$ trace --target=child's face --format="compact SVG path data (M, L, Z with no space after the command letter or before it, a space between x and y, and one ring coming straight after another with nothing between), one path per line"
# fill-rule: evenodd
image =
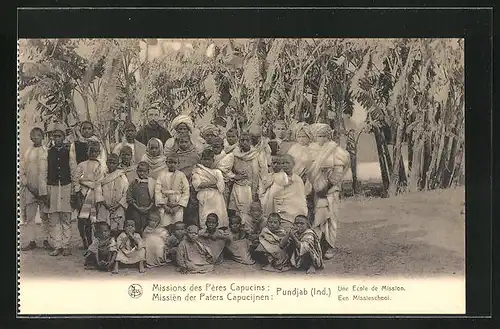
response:
M304 146L307 146L309 144L310 140L308 136L305 132L301 131L297 134L296 139L296 141L300 144Z
M180 136L184 136L189 134L189 130L188 126L184 123L180 123L175 129Z
M98 239L103 240L107 239L110 235L111 233L107 225L101 225L98 230L97 229L96 235Z
M93 126L87 123L85 123L81 126L80 130L81 134L84 138L90 138L93 134L94 133Z
M241 227L241 220L237 219L233 219L230 224L230 228L231 232L236 233L238 233L240 231Z
M137 176L141 179L145 179L147 178L149 173L149 169L145 166L138 166L136 172L137 172Z
M135 231L135 223L132 221L127 221L126 225L125 223L125 227L124 229L127 234L133 234Z
M274 132L277 138L283 139L285 136L286 128L284 124L282 123L278 123L275 125Z
M321 132L316 135L316 140L317 144L322 145L326 142L328 141L329 137L327 133L325 132Z
M98 158L99 154L100 153L98 149L92 148L90 149L89 150L89 159L96 160Z
M107 160L107 164L108 170L110 173L115 171L118 167L118 159L114 158L110 158Z
M179 148L182 150L188 150L190 145L190 140L187 138L180 138L178 142Z
M134 128L130 127L125 130L125 136L127 141L130 142L134 141L136 134L136 130Z
M213 217L207 217L206 222L207 229L212 231L216 229L218 225L218 219L217 219Z
M178 164L178 159L176 158L168 158L166 162L168 168L170 172L174 172L177 168Z
M226 138L229 145L233 145L238 142L238 139L236 133L233 131L228 131L226 135Z
M189 227L187 230L187 237L188 241L192 242L193 241L198 237L198 229L195 227Z
M147 222L148 227L152 228L156 228L157 227L159 222L159 218L156 216L150 216L148 219L148 224Z
M180 239L185 236L186 232L185 224L181 223L183 224L176 224L174 233L177 238Z
M156 140L155 140L151 142L149 148L149 152L151 156L159 156L160 154L160 146Z
M278 218L274 217L270 217L267 222L267 227L268 225L269 230L273 232L278 230L280 228L281 224L281 220Z
M281 157L279 156L273 156L272 158L272 162L271 164L273 172L277 173L277 172L281 171L282 167L281 166Z
M43 137L42 133L38 130L35 130L31 132L30 137L34 145L40 145L43 139Z
M294 164L293 166L293 161L287 156L285 156L281 158L281 167L285 173L286 172L287 174L291 174L293 170Z
M221 153L223 149L223 142L219 140L215 140L212 144L212 149L214 153L215 154L217 155Z
M132 158L132 153L127 151L120 153L120 159L122 164L126 165L130 165Z
M55 145L57 146L61 146L63 144L64 136L62 132L58 131L55 131L52 133L52 137Z
M246 135L245 135L241 137L240 138L239 145L241 149L241 150L245 152L250 150L251 144L251 140L250 136Z
M307 219L306 219L302 217L297 217L294 222L294 226L299 234L305 231L308 227Z
M206 167L208 168L212 168L214 163L214 162L213 158L209 157L204 157L200 159L201 164Z
M262 216L262 210L260 206L252 204L250 208L250 216L254 219L260 219Z

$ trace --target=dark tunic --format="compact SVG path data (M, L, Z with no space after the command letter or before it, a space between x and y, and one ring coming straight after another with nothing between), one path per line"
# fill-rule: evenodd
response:
M78 164L84 161L88 160L88 143L86 142L76 141L74 142L75 148L75 152L76 160L77 164Z
M164 128L159 125L155 127L152 127L152 126L148 124L144 126L137 132L136 139L137 140L143 144L146 145L151 138L157 138L161 140L163 144L170 138L172 137L168 131Z
M61 147L62 148L51 147L48 151L47 185L55 186L59 185L67 185L71 183L71 176L69 156L69 148L65 146Z
M147 222L148 216L147 214L141 214L136 208L131 205L132 201L141 207L145 207L149 206L152 201L152 197L149 192L148 182L140 182L135 180L130 183L127 193L127 201L129 205L126 212L126 220L134 220L136 227L136 232L141 233L146 226Z

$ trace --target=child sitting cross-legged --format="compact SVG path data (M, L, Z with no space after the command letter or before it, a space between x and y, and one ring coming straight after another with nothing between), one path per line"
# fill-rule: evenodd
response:
M198 236L199 228L195 225L191 225L187 228L187 232L185 236L178 246L176 256L176 261L180 272L185 274L206 273L210 272L214 270L214 258L210 249L201 242L200 241Z
M200 241L208 247L209 247L214 258L214 264L217 265L223 262L223 251L230 242L231 241L231 237L229 233L219 228L218 229L219 220L218 216L214 213L207 214L206 223L206 228L201 230L199 233Z
M166 242L169 235L167 229L160 225L160 214L156 211L150 211L147 225L143 232L143 238L146 250L146 267L153 267L160 266L166 264L165 259L165 252Z
M262 269L267 271L282 272L286 271L290 269L290 263L286 248L289 242L289 237L286 231L281 226L281 218L279 214L275 213L271 213L268 217L267 226L264 228L259 236L259 244L253 254L254 259L263 265Z
M111 227L107 222L101 221L95 224L95 236L93 241L84 255L85 257L85 264L84 262L85 269L95 269L103 271L111 271L115 265L116 255L117 257L117 251L115 239L111 235Z
M173 226L173 232L168 238L166 242L165 253L165 259L167 263L176 263L176 257L177 249L180 243L184 237L186 233L186 229L185 224L181 221L177 221Z
M229 224L231 240L226 247L231 259L239 263L247 265L252 265L256 263L251 257L250 252L251 242L248 238L248 233L243 229L242 224L242 218L236 215L229 219Z
M305 269L307 274L312 274L318 269L322 269L323 267L322 252L319 239L315 232L310 227L310 223L307 217L303 215L298 215L295 219L293 227L289 234L289 241L292 252L290 261L292 266L297 269Z
M119 235L117 239L117 255L115 264L113 272L114 274L118 273L119 267L119 263L126 264L138 264L139 272L144 273L144 264L146 251L145 247L144 242L139 234L134 232L136 229L134 220L127 220L125 224L124 232Z

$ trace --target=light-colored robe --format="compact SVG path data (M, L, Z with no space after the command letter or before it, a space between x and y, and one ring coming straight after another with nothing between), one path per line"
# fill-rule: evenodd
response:
M155 188L155 200L156 204L159 208L161 219L160 226L167 226L183 220L184 209L187 205L189 200L189 183L185 175L180 171L171 172L167 170L161 172L156 181ZM170 207L177 206L182 206L175 214L167 214L162 206L166 205Z
M292 254L290 259L292 267L299 268L305 267L302 265L313 265L317 269L323 268L322 252L319 238L315 232L311 229L307 229L301 233L297 233L297 237L299 241L299 245L295 245L294 244ZM311 264L304 264L305 257L310 257Z
M75 192L81 191L84 197L83 205L78 211L78 218L89 219L93 224L97 219L97 214L96 203L102 200L102 187L100 182L104 175L101 162L98 160L86 160L77 165L75 172L74 188Z
M165 251L166 243L168 236L168 231L164 228L159 226L155 228L152 228L147 225L143 232L143 238L145 246L146 252L146 262L147 266L152 267L160 266L166 264L165 255Z
M287 234L282 228L275 232L270 231L269 228L265 227L259 236L259 244L255 251L258 252L263 252L267 257L269 262L269 266L264 269L278 272L282 272L286 271L290 269L290 264L288 256L285 249L280 248L281 239Z
M198 163L193 170L192 177L192 183L194 188L197 192L197 198L199 202L199 217L200 227L205 227L206 218L208 214L215 213L219 218L219 227L226 227L229 225L226 205L223 194L225 187L223 175L219 169L210 169ZM200 183L209 183L215 185L217 188L200 188Z
M188 271L186 272L192 274L199 273L206 273L210 272L214 270L213 257L210 249L201 242L196 240L191 242L184 238L180 243L177 248L176 255L176 261L178 266L182 269Z
M132 150L132 155L131 164L136 164L141 161L142 158L146 152L146 146L140 142L136 140L135 139L134 143L129 143L124 139L123 141L117 144L113 147L113 152L114 154L119 155L121 150L124 146L129 146Z
M112 206L119 205L118 209L112 213L102 205L98 208L97 219L99 221L104 221L111 225L111 230L122 230L125 219L125 211L128 206L126 199L126 196L129 185L128 179L122 170L118 169L111 173L109 173L99 182L102 195L98 195L97 202L102 201L106 202L107 205Z
M104 144L97 136L94 135L87 139L80 136L79 141L86 142L92 141L97 142L100 144L100 153L97 159L101 164L101 174L104 174L106 170L107 153L106 148ZM70 152L69 150L70 158L70 166L74 166L75 167L77 166L76 155L76 151L74 142L70 144Z

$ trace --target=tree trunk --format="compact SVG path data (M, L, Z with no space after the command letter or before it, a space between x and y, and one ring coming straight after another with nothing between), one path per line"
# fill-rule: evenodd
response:
M422 166L419 174L420 178L420 189L423 190L426 188L427 184L426 174L429 169L431 161L431 147L429 139L430 138L427 134L423 136L424 140L424 143L422 157Z
M352 174L352 186L353 194L355 195L359 194L359 188L357 178L357 142L355 138L355 131L351 129L347 135L347 138L346 149L350 156L350 166Z
M382 197L388 197L389 181L389 176L388 174L386 157L384 151L383 145L385 142L381 133L378 127L374 127L373 130L377 147L378 154L382 180L383 186L383 193Z
M405 177L404 170L404 164L401 168L402 160L402 145L403 129L404 123L402 117L397 121L396 132L396 137L393 152L394 167L392 168L389 188L388 193L389 191L389 196L394 196L399 192L399 188L401 183L400 176L400 170L403 169L403 177Z

